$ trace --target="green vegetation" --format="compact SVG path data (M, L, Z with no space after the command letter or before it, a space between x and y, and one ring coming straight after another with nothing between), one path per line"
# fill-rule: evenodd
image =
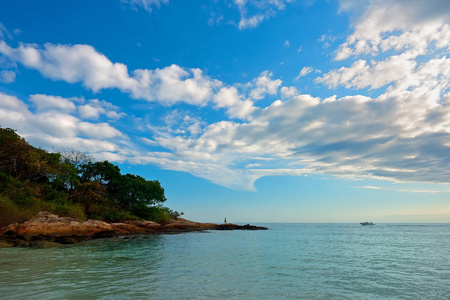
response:
M164 190L158 181L150 181L136 175L126 174L121 174L119 167L106 161L100 162L95 162L86 154L71 150L67 150L60 153L50 153L44 150L31 146L12 129L8 128L4 129L0 127L0 227L16 222L27 220L41 210L46 210L58 215L71 217L84 220L89 219L96 219L108 221L136 220L143 219L155 221L166 221L177 218L181 214L161 205L166 201Z

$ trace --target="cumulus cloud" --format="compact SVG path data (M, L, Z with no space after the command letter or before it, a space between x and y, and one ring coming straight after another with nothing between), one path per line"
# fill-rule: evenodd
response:
M417 1L391 1L377 0L369 3L359 19L355 22L354 31L339 48L336 53L337 60L355 57L356 61L349 66L333 70L316 79L316 82L325 84L332 89L342 86L347 88L360 89L368 88L373 89L385 88L385 98L401 95L406 96L411 89L422 95L424 101L439 101L448 90L450 77L447 70L449 61L446 55L450 46L450 29L449 24L450 6L447 1L434 0L429 2ZM350 10L356 4L352 1L343 1L344 10ZM357 58L368 54L371 55L371 59Z
M163 104L170 105L177 102L183 102L196 105L205 105L211 98L213 91L221 85L221 81L211 79L203 75L201 69L185 69L173 64L165 68L152 70L142 69L135 70L130 77L127 66L121 63L113 63L105 56L88 45L63 45L45 44L43 48L30 44L21 44L16 48L12 48L3 41L0 41L0 53L12 60L21 63L26 67L38 70L43 76L55 80L63 80L70 83L81 83L87 88L95 92L103 89L116 88L124 92L129 93L131 97L151 101L158 101Z
M0 104L0 108L2 108L3 112L7 112L24 114L24 113L28 112L28 107L20 100L17 97L13 96L3 93L0 92L0 100L1 98Z
M365 88L376 89L388 85L392 86L391 92L396 91L400 93L411 88L423 90L423 93L437 100L442 92L446 90L449 86L450 75L448 68L450 65L450 59L445 57L433 59L419 64L416 60L408 58L406 54L392 56L380 61L373 61L369 63L364 60L359 60L352 64L349 68L343 67L337 70L333 70L317 79L317 82L324 83L333 88L337 87L341 85L347 88L353 88L360 89Z
M316 79L316 83L331 88L339 88L339 96L323 98L302 94L294 87L282 86L283 82L267 70L246 84L225 84L206 76L198 69L188 69L175 65L161 69L128 71L126 65L113 62L88 45L58 45L48 44L43 47L26 44L13 48L0 41L0 53L12 60L38 71L47 78L82 84L93 92L113 87L135 98L158 102L166 107L182 101L205 109L212 108L225 110L224 119L203 120L193 112L171 109L159 126L149 123L141 137L127 137L109 122L97 121L104 116L113 119L112 113L120 114L118 109L99 100L90 100L82 102L43 95L30 95L30 106L12 95L0 94L0 118L2 125L16 128L37 142L53 145L79 145L103 158L142 164L151 163L165 169L183 171L227 187L252 190L257 179L264 176L322 174L352 179L359 178L385 179L400 182L447 182L450 174L450 59L446 57L449 49L448 5L442 1L393 1L375 0L361 6L355 0L341 1L341 10L348 10L357 5L361 15L354 23L353 31L336 51L336 60L349 59L343 66L330 70ZM275 11L283 8L287 1L261 1L260 11L248 11L257 1L233 0L242 13L241 18L249 19L271 7ZM276 96L279 91L281 98L264 107L253 105L259 100ZM304 67L299 75L304 76L314 71L311 67ZM352 89L351 96L345 96L345 88ZM365 88L378 91L367 96Z
M110 119L118 119L126 115L124 113L119 111L118 107L110 103L103 100L91 99L82 105L78 106L78 111L81 118L86 119L98 119L101 115L105 115Z
M394 1L382 0L375 0L370 2L367 8L355 23L354 31L340 47L336 53L336 60L342 60L354 55L369 54L377 54L380 50L385 51L392 49L397 50L411 48L415 49L420 52L426 51L426 47L435 40L438 48L449 47L449 39L450 3L445 0L431 0L426 2L418 0L398 0ZM341 1L341 10L352 10L355 6L355 1Z
M217 108L226 108L228 114L231 118L235 118L244 119L250 115L255 109L253 105L253 101L248 99L244 99L243 95L239 93L238 89L235 87L223 87L214 95L213 100Z
M356 90L385 88L375 98L362 95L322 98L299 94L295 88L281 86L282 82L273 80L270 72L265 72L246 86L250 87L249 98L255 101L267 95L274 95L280 89L284 101L276 100L269 107L261 108L252 106L244 122L222 121L205 126L198 137L166 135L154 138L155 142L169 150L171 156L164 156L163 161L146 158L164 168L178 168L219 184L241 189L252 189L255 180L263 176L288 174L292 175L323 174L352 179L357 178L388 179L397 182L447 182L450 166L450 125L449 60L446 55L450 46L446 14L435 9L441 1L432 1L431 8L426 8L427 3L415 1L371 1L368 6L356 5L364 13L355 23L355 30L337 50L337 60L355 58L351 64L328 72L316 79L317 83L333 88L343 87ZM223 89L217 95L216 106L231 107L243 101L243 97L235 87ZM304 76L315 70L310 67L304 67L299 75ZM393 5L393 10L398 18L384 19L391 15L389 3ZM347 1L348 8L357 2ZM371 54L371 60L361 56ZM411 7L401 8L411 3ZM188 171L192 165L194 171Z
M74 103L70 100L59 96L54 96L39 94L30 95L29 99L36 107L40 111L50 110L55 109L61 111L67 112L71 112L75 111L76 107Z
M86 136L95 138L100 139L109 139L117 137L124 137L124 135L119 131L111 126L107 123L96 123L82 122L78 124L77 128L79 132Z
M280 91L281 91L282 96L285 98L290 98L299 94L298 90L294 87L293 86L289 87L283 86Z
M194 171L196 175L223 185L246 189L251 187L256 179L266 175L297 174L329 174L348 178L363 177L403 181L446 182L449 174L450 158L449 154L450 123L446 117L450 112L450 95L447 95L439 106L423 103L418 95L411 93L407 102L401 97L385 100L359 96L325 99L316 98L306 95L296 96L284 102L277 101L267 108L258 110L254 113L251 121L247 123L221 122L209 125L204 130L202 135L195 139L167 136L155 139L159 144L170 150L175 157L182 160L184 165L208 166L209 171L202 173L200 167ZM224 172L218 170L226 170L233 179L240 178L241 184L227 182L231 178L224 178ZM255 164L253 168L241 167L251 164ZM434 116L439 111L440 117Z
M254 88L250 91L249 95L251 99L258 100L263 99L267 94L272 95L276 94L278 90L278 89L282 83L283 82L279 79L272 80L271 77L274 75L268 71L265 71L261 73L259 77L254 80L253 79L253 84Z
M34 111L22 100L16 97L4 93L0 93L0 126L14 128L33 145L46 148L50 150L65 147L73 148L92 153L109 151L114 152L119 151L123 148L120 144L126 144L127 137L122 133L110 124L104 122L100 123L94 123L85 121L76 116L77 106L82 100L78 98L71 98L67 99L62 97L39 94L29 96L28 100L35 109Z

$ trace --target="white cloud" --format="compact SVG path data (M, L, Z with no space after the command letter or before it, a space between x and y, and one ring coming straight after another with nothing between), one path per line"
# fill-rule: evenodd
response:
M377 190L381 190L385 189L380 187L374 186L362 186L358 188L365 189L373 189Z
M197 138L166 135L153 140L172 152L170 157L164 157L163 162L156 158L150 161L164 168L186 171L219 184L240 189L252 189L254 181L263 176L288 174L292 175L311 174L327 174L351 179L361 177L401 181L446 182L450 168L450 147L450 95L445 96L438 106L422 101L420 95L411 91L408 97L399 96L389 99L378 98L374 99L363 96L351 96L340 98L320 99L305 95L296 96L283 102L277 101L267 108L254 110L250 121L245 123L220 122L206 126Z
M285 86L281 88L281 93L284 98L291 98L299 94L298 90L294 87L285 87Z
M3 93L0 92L0 100L1 98L0 104L0 108L6 111L21 113L29 112L28 111L28 107L20 100L17 97L13 96Z
M66 112L71 112L75 111L76 107L74 103L68 99L63 98L59 96L52 96L40 94L36 94L34 95L30 95L29 100L36 106L38 110L42 111L55 109Z
M6 57L2 55L0 55L0 82L5 83L10 83L14 82L16 77L17 71L17 64ZM0 22L0 40L2 37L2 32L1 34L2 27L1 29L2 25Z
M258 26L261 22L268 18L268 16L260 14L259 14L249 17L241 16L241 18L238 25L239 29L243 29L254 28Z
M128 3L134 7L135 9L139 7L140 7L150 12L152 11L154 7L159 8L161 7L161 4L168 4L169 0L122 0L123 2Z
M262 22L276 15L277 11L285 9L287 3L288 4L294 0L233 0L233 2L238 9L240 13L241 18L238 24L239 29L243 29L254 28L258 26Z
M2 39L9 38L7 39L12 39L13 37L9 30L0 22L0 38Z
M258 100L264 98L266 94L272 95L276 94L280 85L283 83L280 79L272 80L271 77L273 76L269 71L265 71L260 74L260 76L253 81L254 88L250 91L249 95L251 99Z
M95 123L97 124L86 122L80 122L77 127L80 133L81 133L86 136L91 137L98 139L109 139L117 137L124 137L124 136L121 132L116 129L112 127L107 123Z
M0 82L7 83L11 83L15 81L16 76L16 72L11 70L1 70L0 73Z
M232 118L246 119L255 109L252 101L248 99L244 99L243 95L241 95L236 87L223 87L214 95L213 100L217 108L226 108L228 116Z
M300 94L295 87L282 86L282 81L266 71L245 85L227 85L206 76L198 69L186 69L176 65L161 69L128 71L124 64L114 63L91 47L84 45L65 46L48 44L43 47L21 44L15 49L0 41L0 53L30 68L36 69L49 79L80 83L94 91L115 87L135 98L158 102L168 106L181 101L204 108L208 104L225 111L225 118L209 123L189 111L171 110L160 126L149 124L142 136L127 137L110 123L98 123L92 122L109 112L120 114L117 109L93 100L75 104L76 111L66 108L63 101L55 101L34 113L16 97L0 93L0 119L3 125L16 128L35 141L49 145L74 144L106 158L135 163L151 163L165 169L187 172L215 183L234 188L251 190L256 180L262 176L322 174L351 179L361 178L384 179L400 182L447 182L450 175L450 60L447 55L449 48L448 4L435 0L430 2L375 0L366 5L358 5L357 11L366 9L354 24L354 31L336 52L337 59L352 59L340 68L333 69L318 78L317 82L331 88L347 88L355 90L377 89L377 96L355 95L345 97L345 89L339 89L338 96L323 98ZM256 5L257 1L235 0L234 4L241 10L241 20L261 14L262 20L271 16L265 11L281 9L286 1L259 1L262 6L250 14L248 8ZM265 97L277 95L280 90L282 98L265 107L255 107L254 102ZM341 3L341 10L347 10L358 2L347 0ZM314 71L313 67L304 67L299 75L304 76ZM147 150L157 148L159 152Z
M218 108L225 107L229 107L234 105L241 101L239 93L236 87L223 87L214 95L213 99L216 104Z
M299 80L301 76L302 77L305 76L313 72L314 70L315 69L309 66L305 66L307 67L303 67L299 73L297 77L295 77L295 80Z
M288 40L286 40L284 44L285 45L283 46L290 47L290 41Z
M444 57L430 60L417 66L416 60L406 59L402 58L402 54L397 56L392 56L380 62L373 62L369 66L365 60L356 61L350 68L342 68L338 70L334 70L317 79L318 82L322 82L331 87L335 87L342 85L348 88L353 87L359 89L368 87L375 89L391 84L392 88L389 90L389 94L398 93L402 93L410 88L421 90L424 95L424 99L428 99L437 101L442 93L447 90L449 86L450 75L448 68L450 65L450 59Z
M211 98L214 90L221 86L222 82L203 76L201 69L194 69L186 70L176 65L172 65L163 69L149 70L138 70L134 71L134 78L136 81L136 86L131 89L132 97L154 101L158 101L164 104L170 105L177 102L183 102L196 105L206 105Z
M200 69L184 69L176 65L172 65L162 69L149 70L143 69L135 70L132 77L130 76L126 65L119 63L113 63L105 56L97 52L93 47L86 45L61 45L45 44L42 49L35 45L23 44L16 48L11 48L4 41L0 41L0 52L10 59L21 63L30 68L38 70L43 76L55 80L63 80L70 83L80 82L86 87L96 92L103 89L116 88L128 93L134 98L160 102L168 105L178 102L184 102L196 105L205 105L211 98L214 89L221 86L221 82L204 76Z
M78 111L81 118L86 119L99 119L100 115L104 115L111 119L118 119L126 115L124 114L126 113L118 112L119 108L106 101L102 100L94 99L90 99L86 104L78 106Z
M246 119L251 115L251 113L255 111L256 109L253 105L252 101L247 99L239 102L233 106L228 109L228 112L229 116L233 118Z
M336 59L340 60L348 58L353 55L368 54L375 54L379 52L380 48L384 51L393 48L399 49L407 47L414 48L419 51L425 51L424 46L426 47L431 41L440 41L439 37L444 37L443 42L437 42L436 46L439 48L448 47L448 24L450 20L450 3L446 0L432 0L428 1L414 0L398 0L394 1L382 0L370 1L370 4L354 25L355 30L340 47L336 55ZM341 10L348 10L353 8L356 3L352 1L341 1L341 6ZM342 3L346 3L343 7Z
M78 98L74 98L66 99L58 96L38 95L30 95L29 100L37 109L36 112L32 112L24 102L16 97L2 93L0 93L0 126L4 128L8 127L16 129L20 135L26 138L32 145L45 148L49 150L58 149L65 147L77 149L91 153L110 151L110 152L123 151L122 144L127 144L127 137L122 133L107 123L94 123L86 122L74 115L76 112L76 105L82 101Z

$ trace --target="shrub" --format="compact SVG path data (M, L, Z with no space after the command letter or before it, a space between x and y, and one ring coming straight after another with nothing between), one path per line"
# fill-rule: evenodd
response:
M25 209L21 208L15 204L12 200L8 198L3 195L0 195L0 228L14 223L20 223L28 220L32 218L37 212L35 209L31 208Z
M177 219L182 213L181 214L168 208L169 207L159 206L150 206L152 207L145 206L141 206L139 207L135 207L132 211L133 214L147 220L158 222L166 222L172 219Z

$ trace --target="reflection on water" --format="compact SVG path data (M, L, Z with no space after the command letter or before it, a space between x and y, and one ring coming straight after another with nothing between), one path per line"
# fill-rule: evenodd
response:
M30 249L12 248L0 250L0 299L196 299L201 298L224 299L375 299L450 299L449 225L429 226L404 226L380 225L365 227L355 224L264 224L272 229L268 231L218 231L203 233L145 236L134 239L116 239L90 242L74 246L46 249Z

